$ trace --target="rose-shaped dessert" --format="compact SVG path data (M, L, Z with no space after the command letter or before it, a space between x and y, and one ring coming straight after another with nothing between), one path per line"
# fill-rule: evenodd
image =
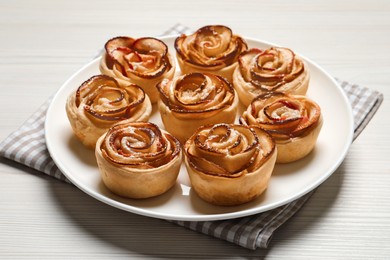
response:
M175 183L180 169L182 157L181 147L179 141L169 133L161 129L155 124L148 122L121 122L111 127L108 132L100 137L96 146L95 153L98 165L104 184L114 193L123 197L140 199L152 197L162 194L170 189Z
M278 150L277 163L286 163L295 161L304 157L312 151L315 145L323 123L320 106L312 100L305 96L279 93L266 93L255 98L240 119L240 123L246 125L255 125L260 127L269 133L275 141Z
M128 37L116 37L108 41L105 45L105 52L102 57L100 63L100 71L104 74L109 75L117 79L121 85L127 85L130 83L138 84L146 93L149 97L152 103L157 103L158 95L155 85L164 78L173 78L176 66L172 56L168 51L167 45L160 40L149 37L135 39Z
M94 150L97 139L113 125L121 120L138 121L148 121L152 111L152 106L150 101L141 88L134 84L130 84L125 87L121 87L114 78L104 75L96 75L87 80L78 87L67 99L66 108L67 115L74 133L83 144Z
M243 204L254 199L264 192L268 185L275 163L277 153L275 144L270 135L256 126L252 127L232 124L218 124L200 127L187 141L184 146L185 159L185 163L190 179L192 187L199 196L204 200L215 205L222 205L226 206Z
M226 79L218 75L203 73L191 73L176 77L172 80L165 79L156 86L160 93L159 110L165 129L179 139L182 143L195 132L198 127L208 124L225 123L233 123L236 117L237 110L239 99L232 86Z
M275 91L296 94L305 95L307 91L309 83L309 72L303 61L291 50L287 48L272 47L263 51L263 50L253 48L245 52L240 55L238 65L233 74L233 84L244 106L248 106L255 97L266 92Z
M247 42L241 37L234 34L230 28L220 25L214 25L212 26L206 26L199 29L194 33L188 36L184 34L178 37L175 41L175 47L177 54L178 63L181 69L182 73L186 74L192 72L209 72L214 73L226 78L231 81L233 72L237 64L238 55L247 49Z

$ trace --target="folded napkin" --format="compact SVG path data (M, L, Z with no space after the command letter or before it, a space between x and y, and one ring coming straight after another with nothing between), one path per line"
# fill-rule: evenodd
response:
M234 219L215 221L203 221L199 222L191 221L169 221L176 224L198 232L231 242L250 249L263 248L267 247L275 230L278 228L299 210L310 197L314 191L290 203L272 210L250 216ZM0 156L7 158L37 170L65 182L70 182L57 167L51 157L46 147L44 126L45 116L51 100L48 100L18 129L0 143ZM355 139L369 122L379 107L383 99L383 95L378 92L362 86L339 80L337 80L349 98L353 110L355 135ZM165 35L185 33L190 32L189 28L178 23L163 34Z

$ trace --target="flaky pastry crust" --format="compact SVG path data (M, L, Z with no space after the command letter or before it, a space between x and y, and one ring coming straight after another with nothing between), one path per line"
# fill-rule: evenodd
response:
M301 159L310 153L314 148L323 123L323 119L319 105L308 97L300 95L292 95L281 93L266 93L254 99L251 104L243 114L240 119L240 123L246 125L255 125L261 127L272 136L276 143L278 151L277 163L289 163Z
M157 196L164 193L174 186L179 173L182 160L181 146L178 140L166 131L162 130L155 124L148 122L123 122L114 126L105 134L100 137L96 145L95 154L103 182L109 190L116 194L127 198L142 199Z
M231 29L225 26L219 25L209 25L201 28L191 35L186 35L184 34L178 37L175 42L178 63L183 74L187 74L192 72L213 73L221 76L231 81L233 72L237 65L237 60L240 53L247 49L247 43L243 38L233 33Z
M99 66L101 73L114 77L120 84L124 86L130 83L139 85L149 97L152 103L157 103L159 94L154 86L164 78L173 78L175 73L176 63L173 57L169 52L165 43L158 39L149 37L134 39L130 37L116 37L108 41L105 45L105 52L102 56Z
M120 86L114 78L104 75L96 75L87 80L77 89L71 93L66 102L66 112L73 131L76 136L87 148L94 149L97 139L113 125L122 120L137 121L148 121L152 111L152 106L148 97L141 88L134 84L130 84L124 87Z
M307 67L301 58L296 55L293 51L287 48L276 47L272 47L264 50L253 48L241 54L238 60L238 65L234 72L232 81L243 105L247 107L255 97L268 92L281 92L293 94L305 95L309 85L310 75Z
M206 73L191 73L176 77L172 80L166 79L156 86L160 93L159 110L165 129L176 137L183 143L195 132L197 128L204 125L220 123L233 123L236 117L239 100L231 84L224 78L217 75Z
M257 127L252 127L230 124L218 124L199 128L196 133L190 137L184 145L185 163L191 182L191 186L198 195L204 200L215 205L228 206L239 205L253 200L259 196L266 190L275 164L276 156L276 148L273 139L264 131Z

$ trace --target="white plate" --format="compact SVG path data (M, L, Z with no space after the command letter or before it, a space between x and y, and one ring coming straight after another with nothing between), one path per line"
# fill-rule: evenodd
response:
M240 206L228 207L220 207L211 205L203 201L192 191L185 167L182 167L176 184L173 188L163 195L154 198L142 200L135 200L122 198L111 193L102 183L93 152L83 147L73 135L65 110L66 99L80 84L93 75L100 74L98 67L99 58L87 64L66 81L56 94L48 110L45 125L47 146L52 157L59 168L73 184L91 196L109 205L137 214L164 219L199 221L228 219L251 215L272 209L290 202L302 196L315 188L328 178L337 168L343 160L351 143L353 134L353 118L350 105L344 92L331 76L310 60L304 58L311 74L311 81L307 95L316 101L321 106L324 119L324 124L314 151L305 158L297 162L284 165L276 165L275 169L268 188L262 196L251 202ZM272 44L257 40L248 39L249 47L267 48ZM155 107L150 121L162 127L161 119ZM174 52L173 44L175 36L161 38L167 44L171 52Z

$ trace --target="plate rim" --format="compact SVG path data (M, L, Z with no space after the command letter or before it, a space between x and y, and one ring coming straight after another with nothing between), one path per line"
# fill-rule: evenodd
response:
M160 219L182 221L207 221L231 219L248 216L265 212L290 203L304 196L319 186L334 173L344 160L352 143L354 130L353 125L354 120L352 111L352 107L349 102L347 95L338 82L324 69L312 60L299 53L294 52L313 66L335 85L338 92L346 104L347 112L349 121L347 125L349 126L348 139L339 156L331 168L316 181L314 182L303 191L291 196L287 199L282 201L271 203L265 206L261 206L262 210L256 210L256 208L252 208L231 212L208 214L194 216L176 214L158 213L131 205L125 204L121 202L105 196L83 185L70 174L67 173L63 164L53 150L52 143L49 139L50 135L47 130L49 125L54 102L58 97L63 89L67 87L81 72L100 60L100 56L96 57L85 64L71 75L61 86L56 92L47 110L44 125L45 139L48 151L51 157L59 169L67 178L73 184L88 195L104 203L119 209L124 210L136 214ZM250 37L243 37L248 41L250 41L271 46L281 46L270 42ZM161 37L156 37L162 40L173 40L178 35L168 35Z

